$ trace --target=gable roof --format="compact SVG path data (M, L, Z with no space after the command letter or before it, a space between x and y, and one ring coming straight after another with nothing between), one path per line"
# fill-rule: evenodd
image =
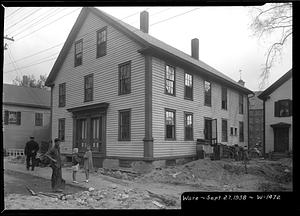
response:
M138 51L145 54L150 53L159 57L166 58L170 58L174 60L179 64L190 69L207 76L212 79L214 79L224 83L230 86L247 94L252 94L253 92L237 83L237 82L205 63L199 60L195 59L183 52L169 45L134 27L98 9L94 8L87 7L82 9L67 39L52 69L46 81L46 85L49 86L53 85L54 80L63 62L66 57L68 51L71 47L80 28L87 16L90 12L94 14L108 23L144 47Z
M258 97L259 98L262 100L266 99L267 97L279 87L289 79L292 77L292 69L291 69L286 73L270 86L261 93Z
M8 84L3 84L3 104L9 105L24 106L40 108L45 108L50 109L51 93L49 90L27 87L19 86Z
M254 97L249 98L249 109L252 110L263 109L263 101L258 98L258 96L261 92L262 94L262 91L256 91L253 93L255 93Z

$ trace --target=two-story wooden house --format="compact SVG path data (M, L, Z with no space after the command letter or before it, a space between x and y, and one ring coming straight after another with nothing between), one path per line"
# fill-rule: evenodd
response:
M58 137L62 140L61 147L61 153L69 154L74 146L83 151L87 145L91 145L96 163L101 164L104 159L117 159L121 162L141 160L145 161L166 160L194 156L196 152L196 142L198 138L204 139L217 138L217 142L231 145L236 144L247 145L248 137L248 103L247 96L251 91L198 59L199 44L198 39L192 39L192 57L153 37L148 34L149 16L147 11L141 12L140 29L135 28L95 8L83 8L72 29L46 81L46 85L51 87L52 109L52 138Z
M264 118L264 153L268 154L273 152L277 153L284 155L284 153L292 152L293 146L293 137L292 98L293 98L292 91L292 69L291 69L275 82L261 93L258 97L263 100Z

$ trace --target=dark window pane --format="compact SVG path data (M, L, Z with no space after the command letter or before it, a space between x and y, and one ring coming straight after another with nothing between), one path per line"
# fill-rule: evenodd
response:
M83 41L81 40L75 43L75 58L74 63L75 67L81 65L82 63L82 58L83 54L82 56L83 48Z
M227 128L227 120L222 120L222 142L227 142L228 141Z
M227 88L226 87L222 87L222 109L228 110L227 109Z
M165 121L166 125L166 138L171 139L175 139L175 112L171 111L166 111L165 115L166 117Z
M211 106L211 83L207 81L205 81L205 87L204 85L205 89L205 105L210 106Z
M130 140L130 111L121 111L120 114L120 121L119 119L120 123L119 136L120 140Z
M128 63L120 65L119 66L119 94L127 94L131 92L131 64L129 61Z
M166 78L165 87L165 92L168 94L174 95L175 76L175 68L171 66L167 65L166 64L165 73L165 80Z
M106 55L107 43L107 29L106 27L101 30L97 32L97 58L102 56Z

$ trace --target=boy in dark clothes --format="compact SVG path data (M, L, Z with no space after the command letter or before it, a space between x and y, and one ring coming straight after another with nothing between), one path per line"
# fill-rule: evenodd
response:
M78 183L78 181L76 181L76 176L77 172L79 169L79 165L80 159L78 153L78 148L74 148L73 151L72 157L72 161L73 177L73 183L79 184Z
M36 155L39 149L39 147L38 143L34 141L34 137L31 136L30 139L30 141L26 143L25 149L24 151L26 158L26 166L27 170L29 170L30 164L30 159L31 161L31 168L32 172L34 170L35 162Z

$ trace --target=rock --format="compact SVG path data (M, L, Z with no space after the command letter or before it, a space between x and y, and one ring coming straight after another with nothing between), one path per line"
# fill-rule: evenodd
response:
M93 187L90 187L88 190L91 192L95 190Z
M118 188L117 187L117 185L114 184L110 186L113 188L114 189Z

